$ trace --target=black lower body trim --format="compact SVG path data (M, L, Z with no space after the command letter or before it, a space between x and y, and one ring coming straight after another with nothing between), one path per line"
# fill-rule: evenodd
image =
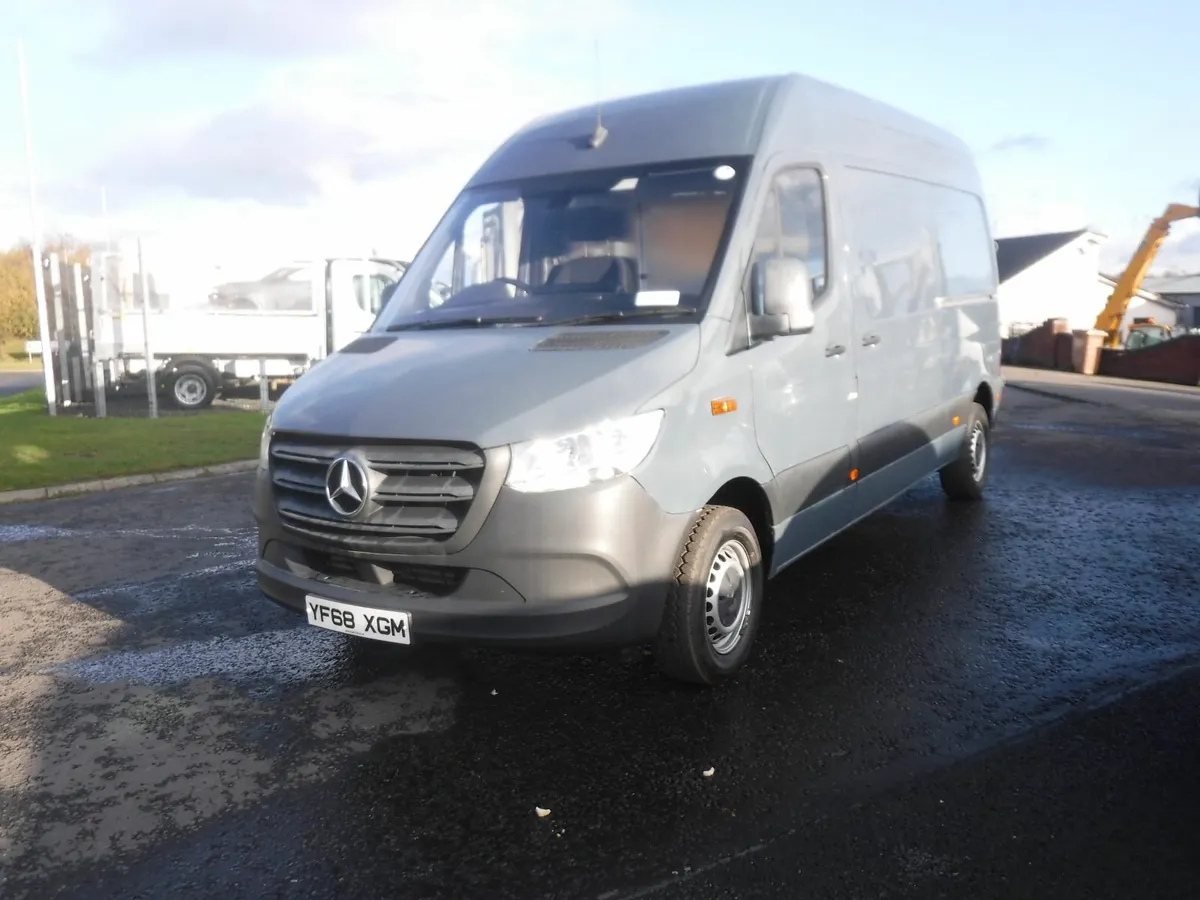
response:
M857 459L860 478L864 478L917 451L946 434L965 421L971 405L974 401L973 395L955 398L909 419L892 423L865 436L859 441Z

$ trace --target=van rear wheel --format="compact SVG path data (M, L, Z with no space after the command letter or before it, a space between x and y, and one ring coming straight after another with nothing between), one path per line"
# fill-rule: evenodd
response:
M940 482L945 494L953 501L972 502L982 499L990 467L990 427L987 412L979 403L973 403L968 415L964 439L957 458L939 471Z
M706 506L700 513L681 551L675 570L657 640L656 659L661 672L677 680L704 685L715 685L734 676L744 665L749 656L760 613L763 588L762 553L754 528L742 511L726 506Z

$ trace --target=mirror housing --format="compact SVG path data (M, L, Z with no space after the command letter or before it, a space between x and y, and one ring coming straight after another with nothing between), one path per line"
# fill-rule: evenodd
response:
M804 262L794 257L770 257L756 264L754 283L756 296L755 307L763 311L750 317L752 333L755 338L811 333L815 326L815 318L811 272Z

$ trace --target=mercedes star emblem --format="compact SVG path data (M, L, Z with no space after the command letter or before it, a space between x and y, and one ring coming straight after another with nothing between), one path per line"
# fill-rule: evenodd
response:
M350 457L343 456L334 460L328 468L325 480L325 492L330 506L341 515L351 517L359 513L365 506L369 490L367 474L359 463Z

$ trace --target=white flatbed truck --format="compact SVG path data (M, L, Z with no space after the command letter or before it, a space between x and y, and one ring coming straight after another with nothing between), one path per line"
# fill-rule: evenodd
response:
M109 378L116 386L145 386L147 343L157 377L159 393L178 409L207 408L222 392L259 383L264 377L271 382L290 382L316 362L341 349L369 328L384 301L389 286L398 282L407 265L401 261L375 257L353 258L327 258L309 264L312 278L312 302L309 308L281 310L230 309L214 307L172 310L108 309L98 303L94 311L94 356L107 365Z

